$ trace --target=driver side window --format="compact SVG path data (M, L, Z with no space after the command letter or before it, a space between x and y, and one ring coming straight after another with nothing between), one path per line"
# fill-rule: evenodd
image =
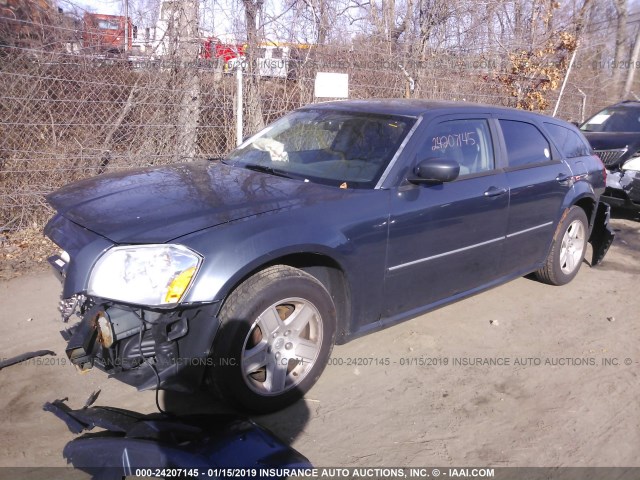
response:
M494 153L488 121L484 119L448 120L439 124L431 131L427 148L431 150L428 155L433 158L445 158L456 161L460 166L460 177L493 170L495 166Z

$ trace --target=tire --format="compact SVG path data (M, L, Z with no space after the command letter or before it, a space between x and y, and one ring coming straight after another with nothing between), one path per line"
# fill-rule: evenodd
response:
M223 306L219 316L221 326L214 341L210 377L217 394L233 406L239 405L245 409L258 413L267 413L282 409L300 399L315 383L326 366L335 340L336 324L336 310L330 295L318 280L301 270L283 265L277 265L256 273L233 291Z
M572 206L559 225L550 251L543 267L536 272L536 276L540 281L553 285L563 285L568 283L577 275L585 255L589 230L587 217L583 209L577 206Z

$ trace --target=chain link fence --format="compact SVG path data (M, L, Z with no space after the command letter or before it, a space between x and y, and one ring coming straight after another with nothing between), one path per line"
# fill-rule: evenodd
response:
M0 16L0 39L0 91L0 231L14 231L27 227L42 226L51 213L44 198L47 193L72 181L117 170L223 156L236 145L235 126L236 80L232 72L226 73L220 59L184 58L128 58L116 55L69 50L69 37L77 34L74 26L24 20ZM480 46L463 52L443 49L418 60L409 55L409 48L391 51L385 43L370 42L365 45L307 47L286 62L286 75L278 77L244 74L245 91L253 94L259 105L246 104L245 135L296 108L314 101L313 88L317 71L349 73L349 98L414 98L479 102L496 105L518 106L518 93L532 85L542 91L544 112L551 113L559 94L558 82L546 89L540 73L519 73L506 54ZM558 116L576 122L608 103L604 94L611 75L597 64L603 55L597 42L579 51L560 105ZM560 77L566 72L566 55ZM559 60L551 58L549 62L557 67ZM27 33L14 33L29 26Z

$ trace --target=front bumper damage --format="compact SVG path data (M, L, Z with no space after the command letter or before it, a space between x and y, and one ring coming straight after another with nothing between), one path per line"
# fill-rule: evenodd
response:
M192 391L201 387L204 373L210 362L209 354L219 325L217 317L219 303L188 304L170 308L152 308L123 304L86 295L85 290L89 280L91 266L102 253L113 246L112 242L58 214L52 218L43 232L64 251L47 259L62 284L62 294L59 309L64 323L72 319L79 322L61 332L68 344L66 350L69 359L82 371L95 367L115 378L142 390L157 388L181 391Z
M216 414L206 415L172 416L161 414L144 415L136 412L109 407L89 407L73 410L65 403L66 399L46 403L43 409L52 413L65 422L71 432L77 434L97 428L105 429L99 433L86 434L67 443L62 454L74 467L91 474L94 479L119 479L127 476L197 478L224 478L233 469L239 469L235 478L279 478L279 475L264 475L260 472L270 472L274 469L308 469L312 467L309 460L265 429L248 419L235 415Z
M80 322L60 332L67 342L66 353L71 362L83 371L96 367L117 379L141 390L160 388L182 391L195 391L202 383L204 373L210 362L209 356L212 340L208 335L189 334L190 331L214 333L217 329L216 304L209 304L171 310L154 310L108 302L79 295L61 301L61 311L64 319L77 315L81 318Z

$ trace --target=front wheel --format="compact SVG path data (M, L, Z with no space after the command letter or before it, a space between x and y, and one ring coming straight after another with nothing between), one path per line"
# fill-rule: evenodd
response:
M330 295L321 283L310 275L298 269L283 265L277 265L258 272L240 285L228 298L220 313L221 328L216 337L213 348L214 365L210 370L213 383L218 393L231 404L239 404L249 410L261 413L271 412L286 407L300 398L313 386L326 365L335 339L336 323L336 310Z
M577 275L585 255L589 231L587 218L583 209L577 206L572 206L559 225L550 251L544 266L536 272L537 278L542 282L554 285L563 285L569 282Z

